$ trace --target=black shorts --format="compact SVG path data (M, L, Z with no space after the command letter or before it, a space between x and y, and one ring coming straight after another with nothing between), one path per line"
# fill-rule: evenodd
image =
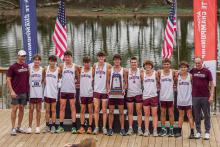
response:
M19 105L17 104L23 105L27 105L28 93L20 93L22 94L17 94L17 97L15 98L11 98L12 100L11 101L11 105Z

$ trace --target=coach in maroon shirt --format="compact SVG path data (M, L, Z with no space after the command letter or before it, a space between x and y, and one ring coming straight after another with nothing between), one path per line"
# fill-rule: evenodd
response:
M17 132L23 132L22 128L21 130L21 125L24 113L24 107L27 103L28 94L29 90L29 77L28 66L29 65L25 64L26 52L23 50L18 51L17 62L10 66L7 72L7 83L12 101L11 102L11 120L12 126L11 135L15 136ZM19 108L18 119L18 125L16 129L15 127L15 123L16 121L17 111Z
M195 119L196 128L197 132L195 138L199 139L202 135L201 134L201 112L202 110L205 118L204 125L205 123L205 134L204 139L208 140L210 137L210 126L211 128L210 121L210 104L211 104L213 100L214 88L213 79L210 70L206 69L208 68L203 67L203 62L201 58L200 57L196 57L194 63L195 61L195 68L193 68L190 72L192 75L192 97L193 108Z

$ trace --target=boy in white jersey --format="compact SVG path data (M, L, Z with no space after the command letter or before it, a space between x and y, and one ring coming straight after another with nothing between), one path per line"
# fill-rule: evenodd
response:
M142 120L142 101L143 103L142 94L142 90L141 77L141 73L144 71L138 68L138 66L137 57L132 57L130 61L130 64L131 68L129 68L127 76L128 82L128 88L126 100L127 103L128 115L129 128L127 134L128 135L132 135L133 133L133 109L134 101L136 105L137 120L138 126L138 135L141 136L143 135L142 128L141 130Z
M142 81L143 85L143 105L145 116L145 130L144 135L145 137L150 135L149 128L149 122L150 112L152 112L153 122L153 135L154 137L158 136L157 131L158 118L157 114L158 102L158 98L157 89L159 80L158 79L158 75L156 71L154 70L153 69L153 62L149 60L146 60L143 65L145 69L144 73L141 74Z
M76 128L76 109L75 104L76 100L75 96L76 92L76 82L79 81L79 74L80 68L76 65L73 63L72 52L69 50L67 50L64 54L64 64L60 65L60 67L62 74L62 78L60 93L61 91L60 102L60 124L57 130L56 131L57 133L61 133L64 132L63 123L65 117L65 113L66 105L67 100L69 100L70 105L72 122L72 126L71 133L73 134L77 133Z
M58 97L58 81L60 77L61 71L59 67L57 67L57 57L54 55L50 55L48 61L49 59L49 66L45 67L44 72L45 79L44 80L45 86L44 93L44 97L46 112L45 114L46 124L45 128L43 130L44 133L48 132L55 133L56 129L55 125L56 119L56 104ZM50 118L52 118L52 125L50 130L50 127L49 122ZM52 114L52 117L49 115Z
M43 80L43 70L41 66L40 67L41 60L41 56L37 54L33 56L33 66L30 67L29 74L30 89L29 102L29 126L27 129L26 133L32 133L32 126L33 116L34 108L36 111L36 129L35 133L39 134L40 132L40 127L41 109L43 97L43 88L42 84ZM36 106L36 110L35 108Z
M107 80L107 70L111 68L111 65L105 62L105 53L101 51L97 53L98 62L94 64L93 68L94 82L94 95L93 93L94 101L94 112L95 128L93 132L93 134L98 134L99 130L99 119L100 103L102 103L103 122L103 128L102 130L104 135L107 135L106 122L107 124L107 109L108 99L106 86Z
M91 59L87 56L83 58L83 62L84 66L82 68L80 72L80 96L81 108L80 117L81 127L77 132L80 134L85 133L85 115L86 107L88 104L89 119L89 123L87 131L87 134L91 134L92 133L92 129L93 113L93 81L92 68L90 67Z
M161 136L166 136L167 134L167 130L165 126L166 120L166 109L168 109L169 115L170 128L169 131L168 135L171 137L175 136L174 135L173 128L174 130L174 92L174 88L176 80L175 71L171 69L171 63L170 59L166 58L162 61L162 63L163 69L158 71L158 73L160 80L160 100L161 120L162 128L159 134Z
M43 70L41 66L40 67L41 60L41 56L39 55L34 55L33 58L33 66L30 67L29 76L30 87L29 104L29 126L27 129L26 133L32 133L32 125L34 108L36 105L36 129L35 133L39 134L40 132L40 126L41 110L41 106L43 98L43 89L42 85L43 79Z
M178 129L176 135L175 133L175 137L180 137L182 134L182 126L184 118L185 111L186 111L189 122L189 123L191 130L190 134L189 139L194 139L194 123L192 113L192 85L191 83L192 77L190 73L188 73L188 70L189 66L187 62L183 61L182 61L179 66L180 70L178 77L177 86L177 105L179 112Z
M127 81L126 77L127 72L121 67L121 58L120 54L115 54L113 58L114 65L112 68L108 70L107 77L107 87L109 98L109 128L108 135L111 136L113 135L113 130L112 128L114 120L114 113L115 105L118 105L119 113L120 126L121 126L120 134L123 136L125 136L126 135L124 127L124 100L125 90L127 86Z

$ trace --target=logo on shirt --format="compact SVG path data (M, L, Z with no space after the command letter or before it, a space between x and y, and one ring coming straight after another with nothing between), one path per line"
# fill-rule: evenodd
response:
M129 79L130 80L140 79L140 77L138 76L130 76Z
M205 74L203 74L199 72L197 73L195 73L194 76L195 77L205 78Z
M46 74L46 77L56 78L56 76L52 74Z
M64 70L64 74L74 74L73 71L69 70Z
M155 82L155 79L145 79L144 82Z
M179 82L180 87L182 85L189 85L189 82L183 81Z
M103 73L103 75L107 72L99 70L95 72L97 73L95 74L99 74L102 75Z
M172 79L168 78L164 78L160 80L163 82L172 82Z
M22 69L18 69L19 74L21 72L27 72L28 70L26 67L25 69L22 65Z
M81 74L81 78L91 78L91 75L87 74Z
M41 75L39 74L32 74L31 77L41 77Z

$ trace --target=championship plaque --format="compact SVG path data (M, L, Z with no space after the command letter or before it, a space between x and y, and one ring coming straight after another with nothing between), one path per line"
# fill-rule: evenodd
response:
M122 95L123 88L122 87L122 78L120 74L113 74L111 84L110 90L111 88L110 93L110 95Z

